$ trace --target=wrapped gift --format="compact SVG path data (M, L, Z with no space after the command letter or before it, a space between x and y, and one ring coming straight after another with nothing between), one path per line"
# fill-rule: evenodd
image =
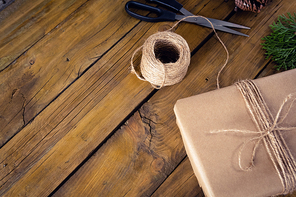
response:
M187 98L178 100L174 109L178 126L180 130L187 154L199 183L206 196L224 197L269 196L288 193L294 190L295 178L296 136L296 101L294 105L296 89L296 69L251 81L244 81L231 86Z

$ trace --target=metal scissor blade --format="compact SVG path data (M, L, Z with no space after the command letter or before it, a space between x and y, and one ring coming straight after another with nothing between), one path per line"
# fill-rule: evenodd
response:
M240 32L234 30L223 26L214 25L214 28L217 30L223 31L229 33L238 35L242 36L249 37L249 35L244 34Z
M204 26L210 28L212 28L211 24L205 19L201 17L190 17L183 20L184 21L197 24L198 25ZM231 29L223 26L219 24L218 25L210 20L216 30L224 31L225 32L234 34L248 37L248 35L242 33ZM176 20L180 20L186 17L187 16L177 15L176 16ZM215 18L214 20L216 20Z
M248 27L241 25L229 22L216 19L208 18L207 18L208 20L212 22L212 23L216 25L220 25L230 27L237 28L246 29L250 29L250 27Z
M182 7L179 11L181 13L186 16L191 16L195 15Z

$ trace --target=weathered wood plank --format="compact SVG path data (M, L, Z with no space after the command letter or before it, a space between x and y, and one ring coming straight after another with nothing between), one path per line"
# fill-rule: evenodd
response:
M133 196L149 196L149 192L155 190L155 186L161 184L162 179L167 176L163 170L165 166L164 161L157 153L151 151L150 144L151 134L145 129L141 123L141 118L137 112L129 121L126 125L112 136L103 147L99 149L97 153L91 158L89 162L95 169L88 170L87 166L83 168L79 174L84 174L79 181L70 181L72 182L71 186L78 187L73 190L68 187L65 189L63 188L53 196L80 196L86 194L90 197L99 193L103 196L116 196L120 195ZM142 191L144 188L151 188L151 191ZM135 181L132 184L128 181L131 179ZM95 165L99 159L100 161L100 165ZM112 155L112 157L108 157L107 155ZM132 174L129 172L131 171L135 172ZM126 180L127 182L122 181L122 179ZM89 179L89 177L93 177L93 179ZM76 177L78 173L73 176Z
M54 196L80 196L82 195L93 196L99 193L103 196L150 196L168 175L171 170L170 164L166 163L165 159L151 148L151 141L154 136L144 127L139 113L137 111L123 127L116 132L95 154L81 170L70 179L71 184L61 188ZM170 187L169 191L159 190L153 196L183 196L173 192L179 192L183 194L187 193L189 195L202 193L201 189L191 188L192 190L182 191L182 185L173 185L181 183L176 180L179 178L186 183L194 185L198 183L194 176L189 162L188 161L180 165L181 172L178 172L167 180L172 180L167 183Z
M122 50L123 46L134 36L132 35L123 42L116 45L117 47L113 52L104 58L85 75L79 79L83 82L72 84L72 88L66 93L59 96L60 97L51 104L52 108L46 110L31 123L28 125L17 135L3 147L1 148L0 152L1 163L0 167L1 173L1 192L5 192L35 164L45 154L65 135L74 127L75 130L76 125L82 118L87 119L86 114L93 108L92 117L96 116L94 113L100 113L108 124L108 119L104 114L104 108L110 106L108 103L109 98L105 95L111 90L124 95L124 91L128 91L128 89L113 89L117 81L118 76L123 78L130 73L127 65L121 65L120 59L127 51ZM122 24L116 20L116 12L113 16L114 23L110 22L109 26L120 27L113 24ZM94 44L100 44L105 37L96 34L93 38L100 40ZM95 7L92 2L87 9L93 9L94 13L101 6ZM139 85L135 90L141 92L143 86ZM107 136L102 135L98 141L102 141ZM84 159L86 155L82 153L80 161ZM69 169L68 174L74 167L80 163L75 163L73 168ZM129 105L127 105L123 111L128 111ZM65 177L56 176L60 181ZM102 108L97 112L95 106ZM138 22L135 20L129 22L130 24ZM104 28L101 35L106 35ZM97 105L103 98L102 105ZM147 32L148 26L142 30ZM104 43L102 43L100 48L104 48ZM77 75L77 72L73 71L73 74ZM112 72L114 75L107 75ZM115 54L117 58L112 58ZM113 83L108 82L113 79ZM84 139L88 135L81 137ZM83 139L82 143L86 143ZM111 31L108 28L107 32ZM134 98L137 99L137 94ZM85 13L87 11L81 10ZM65 121L64 124L60 122ZM86 54L89 55L90 51ZM118 71L116 73L114 69ZM128 62L127 58L125 61ZM119 6L115 4L114 6Z
M161 186L157 189L155 193L153 193L152 197L165 196L179 196L186 197L186 196L190 197L194 196L199 197L204 197L204 195L202 189L198 184L197 178L195 176L188 158L186 157L187 158L183 161L181 163L170 175Z
M2 188L6 188L5 195L24 194L28 192L34 195L46 195L50 192L60 183L86 158L88 153L95 149L122 121L144 98L152 92L152 87L147 83L139 81L135 76L129 73L129 63L131 55L135 49L141 45L148 36L156 32L162 24L156 24L142 23L136 27L119 42L94 65L67 89L18 134L0 149L0 158L5 158L1 163L1 184ZM207 35L211 30L187 24L181 25L190 32L184 32L184 29L180 28L176 32L188 35L194 33L197 37L188 38L189 46L195 48ZM227 15L232 8L226 2L221 12L215 12L205 9L203 5L199 6L201 10L220 18ZM122 28L139 21L121 13L119 19L115 19L114 24L121 24ZM125 12L123 6L115 5L121 12ZM95 10L99 8L92 4L91 0L89 6ZM97 38L106 34L102 29ZM187 4L194 5L195 1L187 1ZM39 182L43 177L47 177L47 181ZM217 4L215 1L211 1L210 5ZM54 38L47 43L55 42ZM87 43L92 45L93 40Z
M278 70L275 68L276 64L276 63L270 60L270 61L266 67L257 77L258 78L264 77L274 74L284 71L282 70Z
M97 192L101 192L107 196L121 195L132 196L150 195L158 186L160 179L164 180L183 159L186 155L181 137L178 129L175 123L175 117L173 111L173 106L177 99L216 89L216 74L224 62L225 58L225 53L223 48L217 48L218 42L215 38L211 38L194 56L186 78L179 84L159 90L148 102L144 104L140 111L133 116L122 129L117 132L106 144L99 149L97 153L72 176L55 194L57 196L63 196L69 194L90 195ZM239 79L254 78L264 67L268 62L265 58L260 45L260 38L264 36L270 32L268 25L272 23L277 17L277 15L295 9L296 3L291 0L285 1L275 0L262 13L257 15L250 13L241 13L234 16L231 21L253 27L248 38L239 37L227 34L222 34L222 39L226 44L230 51L231 56L229 64L222 74L221 80L222 86L230 85ZM85 183L85 189L78 183ZM116 163L116 158L120 159Z
M15 61L15 63L0 73L0 123L1 127L0 140L0 147L25 125L29 122L41 111L60 93L75 80L93 63L99 59L131 29L139 21L135 20L130 21L127 17L117 17L120 16L125 16L126 14L123 8L126 1L119 2L120 1L89 1L69 18L48 34L23 55ZM13 44L14 40L7 40L8 45ZM26 36L31 37L27 34L19 37L24 40ZM41 3L45 10L49 5ZM5 32L9 34L4 27Z
M23 53L33 45L40 39L49 32L60 23L64 20L74 11L79 7L87 1L85 0L80 1L72 0L57 0L53 1L47 0L16 0L12 4L0 13L0 72L4 69L9 65Z

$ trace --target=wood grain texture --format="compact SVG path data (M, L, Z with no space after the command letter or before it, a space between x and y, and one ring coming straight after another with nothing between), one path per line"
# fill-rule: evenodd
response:
M225 52L215 37L206 40L212 30L191 24L181 23L175 31L186 39L192 51L197 51L192 58L188 74L180 84L158 90L148 102L143 103L147 97L156 91L146 82L140 81L130 73L130 59L134 51L143 44L148 37L159 30L165 30L173 24L164 22L155 24L142 22L129 16L124 10L125 1L73 1L46 1L34 0L30 9L22 11L23 19L16 17L5 30L19 28L18 24L29 24L31 28L24 28L24 34L19 32L19 42L30 43L30 35L45 29L40 39L32 36L32 40L37 39L28 49L20 44L21 50L28 50L0 73L0 169L0 196L46 196L52 193L55 196L184 196L203 196L189 164L179 131L175 123L173 107L177 99L216 89L216 74L225 60ZM253 28L241 31L250 35L249 39L219 32L231 55L229 64L223 72L221 78L222 87L227 86L240 79L271 74L269 70L269 60L265 60L259 39L270 32L268 25L272 23L280 13L295 10L296 6L293 0L275 0L258 15L250 12L237 12L230 20ZM227 17L234 7L234 0L229 1L201 0L182 0L181 3L193 13L220 19ZM60 14L50 9L60 5L59 12L72 3L80 7ZM27 6L16 0L19 4L14 8L20 10ZM0 21L7 16L0 13ZM140 57L139 53L135 59L138 64ZM38 16L36 21L33 15Z
M94 108L100 100L101 101L117 82L117 77L129 75L128 65L124 65L125 69L115 64L116 62L120 65L119 59L127 52L121 49L133 37L129 37L125 42L118 44L116 50L108 56L104 58L82 79L80 84L73 85L68 95L61 96L52 104L52 108L44 112L45 116L40 116L34 121L21 130L21 132L1 148L0 154L1 162L1 193L5 192L19 179L47 152L78 122L88 113L88 110ZM104 53L109 50L113 43L120 39L125 32L129 30L128 25L125 30L126 23L117 22L125 17L117 19L116 12L109 14L110 21L104 20L106 13L102 11L101 23L96 24L97 28L93 28L93 23L98 22L91 10L97 15L100 5L94 6L95 1L89 2L88 6L81 8L82 13L78 12L73 15L74 18L65 23L57 33L52 33L50 39L41 42L50 46L52 52L58 53L56 46L63 40L66 43L66 38L73 34L73 23L78 20L76 29L79 26L82 32L86 31L85 39L78 37L76 41L68 37L68 41L73 44L71 51L64 57L56 56L58 65L50 64L56 68L56 72L51 72L53 68L48 65L42 73L44 77L51 79L53 84L47 86L50 81L43 85L38 82L39 90L34 90L42 96L31 103L40 106L37 101L44 102L42 99L49 100L42 105L46 106L55 95L49 96L51 91L60 91L67 86L66 80L69 79L68 83L72 83L82 72L82 71L88 67L87 62L92 63L99 58L91 59L90 55L98 55L97 53ZM15 82L24 88L24 93L17 89L13 93L13 97L19 95L14 99L18 102L26 100L23 95L31 92L24 87L34 88L30 82L24 85L22 81ZM31 53L33 54L37 53L41 56L46 57L49 62L52 57L39 51L45 45L41 44L41 46L32 49L27 54ZM44 64L42 58L37 65L38 57L31 68L26 69L42 69ZM117 93L124 95L128 89L121 89ZM100 97L96 96L97 92L91 94L94 90L103 92ZM0 85L11 88L9 83L6 81ZM9 72L12 74L19 74L21 79L27 74ZM8 112L14 111L3 104L2 108L7 109ZM117 53L122 53L115 59L110 58ZM143 86L139 86L134 90L141 92ZM75 35L79 35L79 31L74 28ZM1 130L1 135L6 135L5 130ZM79 56L79 46L83 53ZM87 24L91 25L92 28L85 28ZM84 43L89 47L89 51L86 50ZM101 105L103 112L106 103ZM110 31L114 33L112 35L105 33ZM20 63L19 68L14 68L18 70L23 67ZM130 19L125 21L132 25ZM68 63L68 68L58 67L67 65ZM107 75L117 69L111 76ZM15 83L9 76L6 80L10 80ZM123 13L125 14L122 8L118 11ZM20 111L21 115L24 115L23 109ZM67 117L64 124L60 123ZM122 7L123 9L124 2L120 2ZM134 20L134 25L139 21ZM68 29L68 34L63 33ZM66 61L68 56L71 61ZM113 79L113 83L107 83ZM101 142L105 137L102 135ZM34 98L38 95L32 94ZM88 19L82 20L85 16ZM19 105L20 109L24 104ZM120 7L116 4L112 6ZM34 64L38 68L33 68ZM107 103L109 98L105 98ZM25 113L29 112L26 108ZM38 75L33 78L39 78ZM70 47L66 45L62 47ZM59 55L63 56L63 52ZM76 106L80 106L75 110ZM11 131L11 128L6 130ZM121 24L118 26L114 24ZM57 80L59 84L55 83Z
M42 178L49 173L55 172L52 177L54 184L47 182L43 182L54 189L69 173L74 170L77 165L84 160L91 151L103 141L122 119L120 119L128 114L136 104L133 99L138 100L142 100L144 95L149 94L150 87L143 89L146 84L141 84L136 87L130 86L138 80L129 73L129 64L128 64L131 51L126 55L129 57L121 58L132 46L124 47L128 41L133 38L134 34L116 46L109 55L103 58L93 67L79 79L82 83L76 82L48 107L29 124L24 128L0 150L0 158L4 158L0 166L6 166L1 169L1 182L2 188L8 189L18 181L22 176L27 175L24 179L36 186L36 176ZM44 159L50 156L52 163L45 167L51 170L41 173L36 170L45 164ZM130 92L132 87L134 92L135 91L144 93L131 97L126 97L126 92ZM37 190L38 193L40 188L48 192L46 187L36 187L32 186L31 190ZM115 105L121 101L126 101L126 105ZM115 110L123 112L113 116ZM122 84L117 83L122 80L126 87L122 87ZM16 187L21 190L25 187ZM148 26L142 30L147 31ZM12 191L19 192L13 188ZM114 56L114 53L116 58L110 58Z
M133 196L139 195L148 196L153 193L156 186L152 187L150 183L154 182L158 185L159 181L163 181L184 158L186 155L180 134L175 122L173 107L177 99L216 89L215 88L216 74L223 63L225 59L225 54L223 48L216 48L212 50L213 46L217 46L217 40L212 38L193 56L190 68L186 77L181 83L171 87L166 87L158 91L148 102L143 105L139 111L139 115L135 114L121 130L113 137L92 157L90 162L88 162L75 173L55 194L57 196L62 196L75 193L81 195L90 195L99 191L103 191L106 196L120 195ZM286 1L273 1L273 5L264 11L272 14L272 16L263 14L259 15L255 15L250 13L240 13L231 18L231 20L252 27L252 30L248 31L251 37L247 38L239 37L227 34L223 34L221 37L226 44L231 52L231 59L226 69L223 73L221 81L222 85L226 86L231 84L239 79L248 78L254 78L268 63L261 48L259 40L269 32L269 28L266 24L272 23L277 17L278 13L289 11L296 7L294 3L291 7L287 6ZM132 133L140 133L139 142L128 135L130 128L135 128ZM109 165L108 174L117 174L120 176L105 176L104 171L99 167ZM133 170L133 166L138 162L141 164L142 168L138 171ZM80 182L87 183L87 188L85 191L78 183ZM136 147L142 147L141 144L149 148L148 152ZM119 162L108 162L113 161L120 156ZM113 149L117 144L122 144L121 147ZM120 149L124 149L124 144L127 144L127 151ZM158 169L158 174L154 174L156 172L150 169ZM102 177L107 178L105 184ZM137 186L133 187L131 186L137 182ZM157 165L153 165L154 158ZM239 62L241 66L236 66ZM243 17L244 22L240 21ZM78 187L77 190L72 189Z
M92 166L91 169L85 166L81 170L79 174L75 174L73 178L83 174L78 181L71 181L71 187L61 188L54 196L79 196L84 195L93 196L99 193L101 196L142 196L149 196L167 175L163 171L166 165L161 157L150 149L150 143L151 135L143 126L138 112L135 115L130 118L128 122L103 145L88 162L87 166ZM128 180L135 180L133 184ZM70 188L75 186L74 190ZM100 162L97 166L98 159ZM86 184L79 184L82 182Z
M143 43L147 37L157 31L161 24L155 24L141 23L128 34L110 50L94 65L68 88L30 123L0 149L0 158L5 158L1 163L1 184L5 195L23 194L30 193L33 195L46 195L52 191L60 183L101 143L144 98L152 92L152 87L147 83L139 81L135 76L129 73L129 63L132 52ZM193 32L204 32L200 39L193 38L188 40L191 47L197 46L208 34L211 30L187 24L181 25L186 27ZM226 2L224 6L229 9L223 9L222 13L216 12L215 14L222 16L226 16L231 8ZM138 21L127 16L117 20L138 22ZM54 42L55 35L48 43ZM42 181L43 177L47 177L47 181ZM119 10L124 12L123 7ZM116 21L117 25L122 23Z
M202 196L202 191L193 187L189 190L179 183L188 184L192 186L197 186L197 181L193 174L189 161L186 161L180 165L177 172L172 174L167 180L167 185L163 184L154 194L154 192L171 171L172 166L168 163L166 163L165 159L151 148L151 141L153 137L150 132L145 126L138 111L92 156L85 166L81 168L78 173L74 174L69 181L71 184L67 184L52 196L82 196L80 195L95 196L99 194L103 196L188 196L197 195ZM133 180L132 184L129 180Z
M87 1L85 0L80 1L70 0L57 0L53 1L47 0L37 0L33 1L27 0L16 0L12 4L0 13L0 24L1 28L0 35L0 71L6 68L16 59L55 27L64 20L74 11L79 7Z
M168 196L172 197L176 197L180 196L185 197L194 197L192 196L200 197L204 197L204 195L202 189L198 184L197 178L195 176L188 158L186 157L177 167L172 173L158 189L153 193L152 197Z
M126 1L110 1L106 2L88 1L85 5L81 7L66 20L40 40L29 50L19 58L7 69L3 70L0 74L0 124L2 128L0 135L0 147L19 131L22 127L26 125L51 102L72 83L79 78L86 69L99 59L123 37L138 21L129 19L123 8ZM116 17L122 15L127 17ZM13 43L10 40L9 44Z

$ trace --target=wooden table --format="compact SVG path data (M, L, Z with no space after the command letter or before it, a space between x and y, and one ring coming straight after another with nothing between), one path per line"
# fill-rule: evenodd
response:
M130 73L130 61L132 54L149 36L174 24L170 22L151 23L143 22L129 16L123 8L127 0L16 0L0 13L0 176L0 196L163 196L204 196L194 175L186 154L173 111L174 104L179 99L216 89L216 76L226 58L225 51L210 29L187 23L180 24L175 32L185 38L192 52L192 58L187 75L181 83L158 90L152 88L149 83L138 80L136 76ZM249 38L221 32L218 33L230 52L230 59L220 78L222 87L228 86L240 79L263 77L275 73L274 63L266 59L261 44L261 38L271 33L269 25L276 21L278 15L296 11L296 0L274 0L259 14L240 11L234 12L234 0L181 0L184 7L195 14L229 21L251 27L251 30L238 30L249 35Z

